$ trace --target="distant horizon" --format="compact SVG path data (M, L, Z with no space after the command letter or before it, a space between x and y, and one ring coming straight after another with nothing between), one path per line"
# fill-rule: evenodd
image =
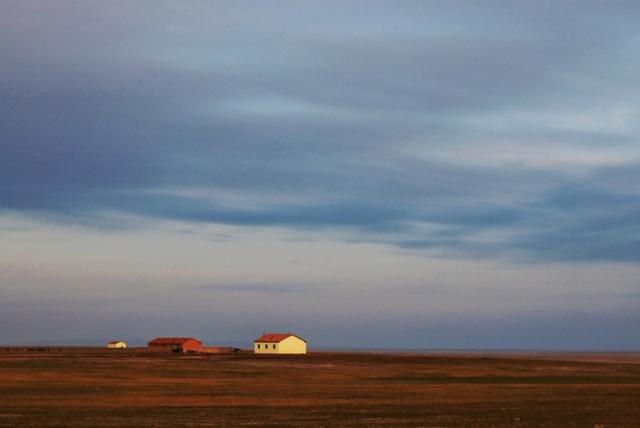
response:
M361 347L335 346L328 344L317 344L309 343L307 349L311 352L315 351L328 352L383 352L430 353L475 353L489 353L493 352L504 353L516 353L521 352L534 353L640 353L640 348L547 348L469 348L455 347L449 348L427 347L389 347L379 346ZM0 348L13 347L25 347L34 346L67 348L74 347L103 348L110 340L121 340L127 343L128 348L147 348L147 342L156 337L152 337L146 341L122 339L117 338L108 340L94 339L58 341L29 341L18 343L0 343ZM228 340L211 340L194 337L202 342L204 346L225 346L234 347L246 350L251 350L253 341L248 342Z

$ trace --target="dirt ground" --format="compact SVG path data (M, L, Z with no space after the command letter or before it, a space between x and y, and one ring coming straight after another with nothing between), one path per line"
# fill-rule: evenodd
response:
M636 354L422 354L314 353L302 356L257 356L247 353L236 355L191 355L133 349L52 348L0 349L0 427L147 427L302 426L503 427L592 427L599 423L606 427L640 427L640 355Z

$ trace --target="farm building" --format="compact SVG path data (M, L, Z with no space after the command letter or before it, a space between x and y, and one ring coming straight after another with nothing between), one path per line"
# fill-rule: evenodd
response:
M303 339L291 333L264 333L262 336L254 340L254 353L261 354L306 354L306 341Z
M107 348L117 348L122 349L127 347L127 344L123 341L112 341L107 344Z
M183 338L167 337L169 338L160 337L148 342L148 347L154 349L170 350L176 352L196 352L202 350L202 344L199 340L192 338Z

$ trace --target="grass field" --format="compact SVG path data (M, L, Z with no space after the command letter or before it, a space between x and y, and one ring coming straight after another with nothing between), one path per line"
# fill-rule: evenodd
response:
M47 351L0 348L0 427L60 427L293 426L520 427L592 427L596 424L612 427L640 427L640 355L634 354L551 354L421 355L346 353L318 353L301 356L195 355L154 352L141 349L113 350L84 348L51 348Z

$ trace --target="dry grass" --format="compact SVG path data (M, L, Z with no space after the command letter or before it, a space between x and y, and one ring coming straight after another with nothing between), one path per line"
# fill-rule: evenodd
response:
M608 355L408 355L321 353L302 356L208 355L183 355L134 349L122 350L57 348L47 352L7 351L0 352L0 426L68 427L279 426L527 427L592 427L599 422L607 427L640 427L640 356L631 354Z

